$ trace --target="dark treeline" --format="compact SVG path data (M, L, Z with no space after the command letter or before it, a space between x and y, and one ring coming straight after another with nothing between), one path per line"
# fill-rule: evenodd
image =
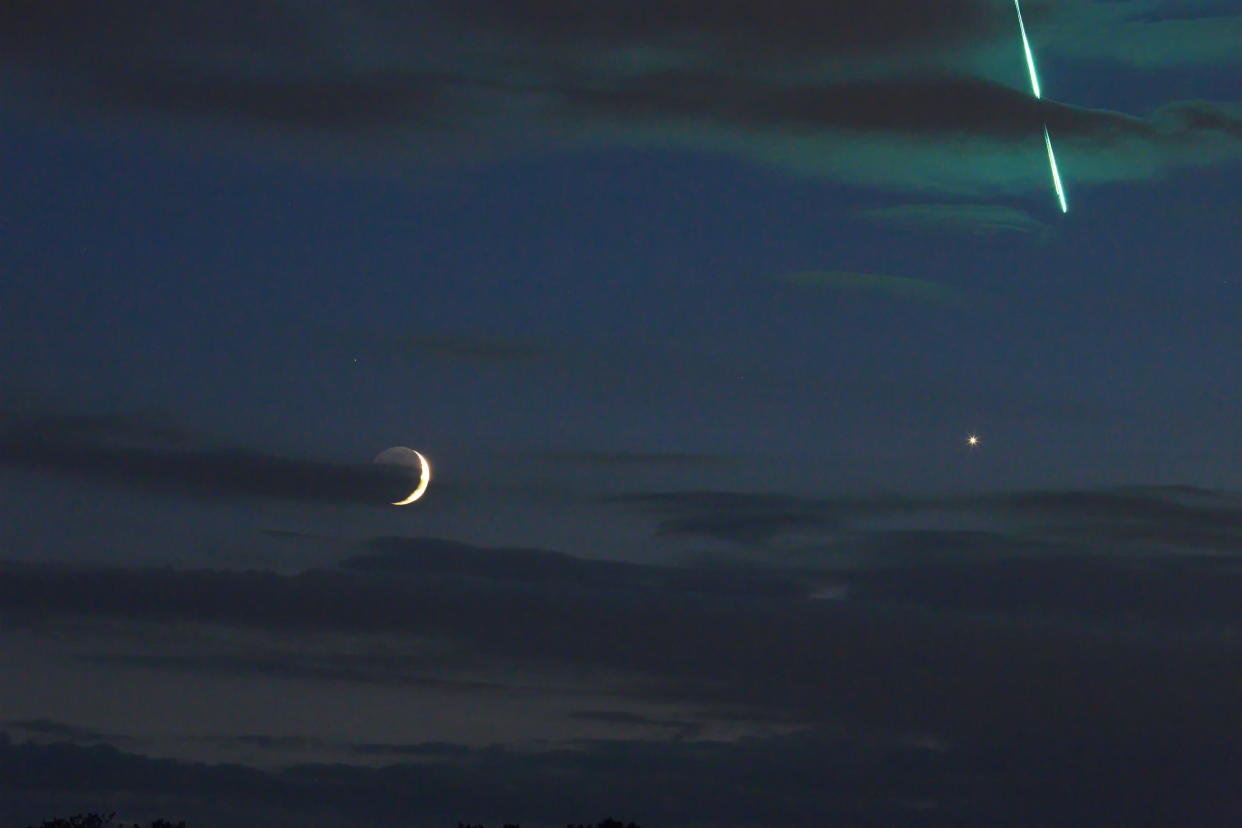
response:
M592 824L576 823L568 823L565 828L642 828L634 822L625 823L609 818L597 823ZM487 828L487 826L480 824L471 824L459 822L456 828ZM512 823L505 823L501 828L521 828L520 824Z
M115 813L106 814L89 813L79 814L65 818L58 818L42 822L38 828L145 828L137 823L115 822ZM161 818L149 823L146 828L187 828L185 821L174 823ZM36 828L34 825L26 828Z
M139 823L115 822L115 813L106 814L89 813L75 815L65 818L58 818L42 822L37 828L143 828ZM573 823L566 824L566 828L642 828L634 822L625 823L609 818L595 824ZM187 824L183 821L175 823L162 819L158 819L146 825L146 828L187 828ZM481 824L470 824L459 822L456 828L487 828ZM518 823L505 823L502 828L522 828ZM36 828L30 824L27 828Z

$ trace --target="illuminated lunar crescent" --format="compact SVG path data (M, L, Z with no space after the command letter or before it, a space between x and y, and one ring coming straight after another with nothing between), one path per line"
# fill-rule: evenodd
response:
M431 476L430 464L422 454L406 447L393 447L386 450L377 455L374 462L401 465L412 465L416 458L420 471L419 483L414 490L403 499L392 502L392 505L401 506L408 505L420 499L428 488Z

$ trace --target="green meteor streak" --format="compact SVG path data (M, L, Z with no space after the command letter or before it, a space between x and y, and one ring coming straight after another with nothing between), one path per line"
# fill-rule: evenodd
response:
M1041 98L1041 93L1037 77L1033 54L1028 39L1023 20L1020 4L1020 0L1015 0L1015 5L1022 39L1034 95L1037 99Z
M1014 0L1026 59L1034 96L1037 100L1042 99L1033 54L1026 31L1020 6L1020 0ZM1067 212L1067 204L1048 130L1045 123L1044 128L1045 142L1052 178L1063 214Z
M1045 142L1050 165L1051 173L1054 185L1060 204L1063 213L1067 213L1067 203L1059 173L1048 130L1045 124L1044 128Z

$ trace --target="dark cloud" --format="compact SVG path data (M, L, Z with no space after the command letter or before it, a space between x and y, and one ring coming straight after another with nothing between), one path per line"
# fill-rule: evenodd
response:
M850 504L830 500L763 493L701 491L697 492L671 492L635 493L612 497L608 501L638 512L658 516L657 535L695 536L744 544L762 543L792 532L811 530L826 531L842 525L850 509Z
M424 759L431 763L378 769L310 765L269 774L238 767L159 764L130 755L5 747L0 784L21 790L141 791L190 797L211 795L247 808L302 801L382 823L392 802L426 810L428 821L462 819L462 803L482 804L496 790L495 817L558 824L549 807L606 808L619 799L670 825L823 825L853 813L887 825L929 799L928 824L1046 824L1054 814L1081 816L1084 822L1137 814L1137 791L1162 791L1157 801L1143 799L1144 813L1188 814L1188 795L1205 814L1226 814L1241 761L1242 721L1236 716L1236 689L1242 677L1237 645L1239 578L1220 560L1169 555L1155 562L1101 550L1094 559L1059 556L1030 545L1006 546L1004 534L889 535L884 540L900 553L876 565L834 572L857 596L849 601L751 597L493 577L483 556L462 553L481 578L417 569L273 574L33 567L0 568L0 604L7 616L90 620L79 628L108 630L107 620L166 631L158 641L129 640L125 652L91 656L100 639L78 646L80 656L121 666L202 674L281 676L307 681L364 682L413 680L517 666L535 675L607 676L592 685L609 706L572 706L569 721L656 730L659 744L586 742L540 753L405 746L357 746L357 756ZM818 728L822 733L705 743L689 725L741 717L753 726L766 716L774 723ZM745 779L746 796L721 803L719 778ZM1059 791L1055 801L1019 797L1032 778ZM209 639L192 631L220 626L263 634ZM308 633L330 633L337 648L306 651ZM359 655L366 638L381 630L391 643ZM1195 646L1169 646L1168 632L1178 631ZM411 557L436 546L417 541L401 551ZM417 655L422 640L440 641L430 658ZM561 564L537 551L525 565ZM233 642L225 652L205 647L209 640ZM617 580L642 583L620 565Z
M26 797L39 802L38 793L56 793L58 801L81 799L74 795L86 794L97 803L102 795L129 803L132 797L185 798L192 801L201 796L225 796L238 803L262 797L265 784L270 784L269 774L235 765L194 765L126 753L109 746L91 746L15 744L0 742L0 781L6 794L0 797L0 813L8 824L20 825L48 814L17 817L15 810Z
M102 7L82 0L62 0L51 5L30 3L8 8L2 19L10 54L51 73L94 72L97 85L115 88L139 80L142 68L159 63L172 77L196 65L224 76L224 57L255 57L250 66L268 70L269 77L311 76L329 66L344 75L365 75L364 69L413 65L434 66L459 62L468 45L494 61L504 57L549 66L571 59L579 69L600 63L600 55L580 52L585 46L607 58L662 45L675 58L757 58L807 60L834 54L901 54L920 47L942 53L988 30L1011 32L1009 14L977 0L953 0L935 9L918 10L896 1L819 4L798 0L783 7L780 15L750 0L715 3L687 0L663 4L658 15L613 0L586 8L566 0L512 4L482 0L460 3L428 2L393 3L374 0L338 10L298 10L269 1L246 4L227 2L209 12L176 6L153 10L128 1ZM238 68L233 75L258 75Z
M998 557L1054 555L1065 550L1041 538L1008 531L994 531L974 529L918 529L886 529L858 530L842 533L818 549L837 559L843 558L854 566L899 566L946 559L967 562Z
M962 501L962 506L1006 511L1045 518L1082 518L1126 523L1136 521L1190 527L1242 530L1242 495L1200 488L1167 486L1163 487L1129 487L1100 490L1036 491L980 496Z
M858 598L900 602L941 609L980 611L1006 615L1072 616L1121 619L1131 619L1131 623L1148 625L1163 622L1181 622L1183 631L1221 625L1228 629L1242 628L1242 571L1235 560L1187 556L1147 558L1050 554L1038 557L1011 557L1007 554L994 554L988 558L914 560L907 558L901 565L853 573L846 579L857 592ZM1003 545L995 545L992 551L1009 550Z
M301 735L239 734L224 741L250 748L280 753L320 753L324 752L348 754L359 757L379 757L391 759L405 759L446 760L471 758L476 750L464 745L441 741L432 741L413 743L386 743L378 742L356 743L337 741Z
M1234 493L1187 487L1129 487L1105 490L1075 491L1041 491L1006 493L965 499L952 504L955 508L986 513L1013 520L1026 521L1038 528L1032 529L1046 537L1097 541L1128 542L1132 544L1158 545L1164 549L1213 549L1223 552L1242 552L1242 497Z
M1126 523L1069 522L1043 530L1046 536L1088 544L1113 543L1130 547L1139 546L1163 550L1176 549L1209 550L1215 552L1234 554L1242 553L1242 533L1232 530L1147 520L1137 520Z
M655 718L626 711L610 710L574 710L569 715L570 719L639 728L653 728L659 730L671 731L674 738L693 738L700 734L704 728L702 723L680 719L671 719Z
M320 652L309 654L302 652L269 649L262 652L173 654L118 654L84 655L81 660L96 664L214 676L292 679L374 685L388 685L431 690L445 690L462 693L488 692L512 689L503 684L481 681L445 678L427 674L442 664L425 658L367 655L354 652Z
M551 463L597 467L605 469L616 468L677 465L698 467L718 465L727 462L726 458L720 455L704 453L678 452L607 451L595 450L561 450L544 452L535 454L534 458Z
M158 492L206 498L266 497L300 501L383 505L409 492L410 475L404 470L387 465L353 464L279 456L241 448L185 447L183 438L174 446L167 445L165 430L155 431L117 417L38 415L12 418L0 430L0 465L71 475L112 484Z
M1232 789L1240 763L1238 748L1208 733L1192 753L1178 751L1179 762L1168 762L1171 731L1157 724L1126 739L1127 754L1109 754L1087 742L1047 735L1004 747L944 747L917 734L883 740L859 740L820 730L734 742L596 742L535 752L455 747L455 762L405 762L378 768L307 764L272 770L156 759L112 749L0 743L0 815L19 825L30 818L17 812L46 793L89 792L104 805L120 801L137 808L178 806L195 810L177 814L207 824L288 825L314 818L315 824L450 824L462 818L496 824L507 819L542 828L613 814L648 824L699 826L783 825L798 828L838 824L966 825L1145 824L1230 825L1242 815Z
M270 528L265 528L259 530L262 535L280 540L292 542L299 542L309 540L332 540L332 539L322 535L293 530Z
M317 738L302 736L276 736L261 734L240 734L230 740L238 744L263 750L294 751L304 751L317 750L329 747L332 743Z
M675 43L688 38L704 41L704 49L782 54L791 50L809 55L837 52L897 51L918 46L942 49L946 40L966 39L1003 21L987 4L972 0L951 0L934 9L913 9L898 0L881 0L875 3L845 2L827 4L796 0L783 5L779 14L751 0L728 0L712 3L701 0L676 0L662 4L657 15L614 0L585 7L570 0L544 0L516 5L497 0L473 0L450 7L463 23L482 21L486 27L569 40L617 44L646 43L667 38Z
M1227 492L1169 487L960 496L748 499L746 493L667 493L627 497L621 502L663 520L756 507L810 515L830 532L816 549L770 543L764 561L728 575L798 584L801 591L709 590L648 565L580 560L545 550L474 547L426 539L378 539L341 569L284 576L269 573L0 566L0 607L6 619L37 620L33 634L71 643L78 663L206 676L277 676L296 681L510 694L573 684L562 714L566 725L643 729L651 743L572 741L533 753L395 744L326 748L336 754L426 761L380 769L309 765L270 773L236 767L159 765L146 774L143 756L8 747L0 784L27 790L63 790L52 780L164 795L163 780L176 779L181 796L216 795L248 807L274 808L273 795L383 822L393 789L428 791L430 799L399 799L448 824L469 815L447 810L499 789L495 818L557 823L551 804L594 809L606 800L641 804L667 825L823 825L834 820L942 824L1049 824L1072 814L1082 824L1156 813L1203 825L1236 805L1232 782L1242 768L1242 720L1236 714L1242 576L1235 555L1064 539L1063 527L1165 527L1169 532L1237 534L1237 497ZM870 526L869 521L982 519L990 528ZM747 795L720 805L720 778L747 779ZM729 743L703 740L731 722L746 736ZM842 586L834 601L813 598L817 582ZM1052 799L1030 794L1031 779L1058 791ZM527 677L521 687L494 680L497 675ZM804 552L799 572L780 563Z
M605 91L574 90L566 96L569 107L617 120L634 119L638 123L713 123L750 131L822 129L938 136L980 133L999 140L1019 141L1048 120L1086 132L1109 120L1106 115L1035 100L1027 94L994 83L952 78L902 82L825 83L779 87L766 82L735 81L722 73L678 71L619 83Z
M451 743L433 741L409 744L369 743L352 746L352 752L360 756L411 757L450 759L468 757L474 752L467 746Z
M656 534L684 534L748 544L810 535L833 541L832 551L847 549L890 550L897 544L925 552L946 542L962 547L987 549L989 543L1009 547L1066 540L1093 541L1123 541L1164 544L1168 550L1207 548L1236 552L1242 543L1242 494L1189 487L1126 487L1108 489L999 492L991 494L912 496L882 494L817 498L742 492L669 492L629 494L612 498L612 502L655 518ZM930 533L915 527L910 534L890 533L882 528L886 520L970 523L980 521L1003 528L1003 532L978 534L978 528L943 527Z
M1076 183L1147 178L1184 164L1208 164L1237 157L1242 149L1242 116L1235 105L1196 101L1173 102L1142 118L1032 99L1023 88L995 83L990 65L997 42L1013 43L1010 9L969 0L920 9L896 2L793 3L777 13L753 0L724 3L679 2L650 15L619 3L592 4L589 11L573 3L417 3L402 7L374 0L347 7L304 9L268 2L216 7L210 12L68 2L8 9L0 29L10 92L55 108L142 111L236 126L245 134L395 153L474 153L570 143L658 143L726 151L798 171L902 188L960 191L1026 190L1047 183L1038 133L1045 121L1055 134L1067 177ZM497 351L448 340L415 346L471 359L497 359ZM1107 28L1098 4L1088 4L1074 12ZM1032 20L1047 16L1036 6Z
M628 562L586 559L548 550L501 547L481 547L437 538L378 538L367 543L371 553L346 558L340 566L347 570L384 576L403 575L426 577L458 576L553 587L568 586L603 590L648 591L765 597L795 596L801 594L799 586L776 573L735 567L691 567L646 565Z
M522 364L555 355L558 351L552 344L525 338L510 338L458 332L414 334L378 331L355 331L325 330L317 334L318 343L339 353L344 350L354 354L360 347L377 357L394 357L423 356L465 362L476 365L497 365Z
M64 742L94 744L110 744L127 741L126 737L120 735L104 733L96 730L45 718L13 720L2 723L6 728L27 734L28 736Z
M468 758L474 754L474 750L466 745L437 741L410 743L384 743L378 742L356 743L332 740L302 735L277 735L245 733L221 739L220 741L271 752L284 753L290 752L299 753L343 753L361 757L384 757L392 759L451 759Z
M1136 581L1141 563L1098 563L1050 559L1048 564L996 561L1010 550L999 546L991 561L940 564L909 562L873 573L856 569L834 575L881 603L714 595L691 591L633 590L448 578L370 579L329 571L287 577L265 574L7 567L0 572L0 596L6 616L47 619L88 617L163 624L222 625L286 635L325 632L347 635L381 632L449 642L427 658L404 653L282 652L271 643L254 652L144 652L96 656L111 663L164 669L291 676L315 680L389 682L434 679L462 665L525 664L532 670L601 670L633 677L628 695L670 703L752 708L818 720L840 718L876 726L922 727L958 732L1054 720L1100 698L1067 699L1064 675L1088 676L1100 693L1125 691L1129 705L1106 715L1127 718L1160 705L1198 704L1203 716L1217 716L1238 676L1220 660L1231 656L1227 637L1202 648L1168 651L1140 636L1126 645L1105 627L1094 631L1092 618L1130 619L1142 611L1139 596L1158 610L1141 618L1148 625L1171 621L1234 627L1233 578L1211 587L1202 561L1181 564L1175 558ZM1153 685L1138 677L1157 666L1169 679ZM1059 619L1067 608L1085 617L1068 630ZM1101 611L1084 612L1091 591L1101 592ZM992 620L942 610L987 610ZM1056 623L1040 624L1040 612Z
M824 526L824 520L816 516L795 512L762 512L756 511L748 514L698 515L669 519L659 522L658 536L694 536L729 542L745 544L762 544L782 534Z

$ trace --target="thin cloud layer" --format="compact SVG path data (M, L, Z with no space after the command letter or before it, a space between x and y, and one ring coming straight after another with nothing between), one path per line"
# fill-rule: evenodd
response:
M362 349L372 356L422 356L457 361L473 365L499 365L522 364L553 356L557 351L551 344L531 339L509 338L468 333L450 332L418 334L356 330L319 330L315 335L316 345L337 354L347 349L355 353Z
M27 739L45 740L63 743L90 744L114 744L125 741L124 735L104 733L90 728L81 727L47 718L24 720L12 720L0 723L0 726L26 735Z
M637 467L662 466L710 467L725 464L730 461L723 455L691 452L616 451L576 449L568 449L536 453L532 457L550 464L605 469L621 469Z
M481 578L499 582L534 584L545 588L576 587L617 591L647 591L764 597L794 596L801 592L795 584L776 573L748 571L734 568L679 567L646 565L627 562L585 559L554 551L506 547L483 547L435 538L394 538L373 539L367 543L369 553L348 557L340 564L343 569L387 578L396 576Z
M834 271L803 271L783 276L784 280L793 284L845 293L869 293L922 304L953 307L964 305L964 298L959 291L942 284L926 280L880 274Z
M742 544L774 541L805 541L808 536L835 542L854 542L860 533L871 541L891 523L935 523L939 537L959 537L945 523L977 528L978 522L1025 542L1092 541L1129 542L1128 548L1141 550L1158 543L1164 550L1242 552L1242 497L1235 493L1189 487L1121 487L1089 490L1039 490L939 496L872 495L814 498L755 492L685 492L637 493L615 497L609 501L654 518L656 535L682 534Z
M619 504L720 540L761 536L776 549L748 567L673 567L584 559L548 550L479 547L434 538L380 538L366 543L339 568L284 576L272 573L7 565L0 567L0 612L42 654L103 676L189 677L206 684L273 681L308 700L330 685L335 709L375 693L448 694L479 716L521 696L560 711L540 743L505 750L440 742L300 737L298 731L211 733L244 749L327 762L275 770L172 762L109 749L0 742L0 799L9 807L40 790L64 803L75 791L193 805L196 819L224 818L200 804L266 815L248 824L289 824L291 801L350 820L388 821L394 808L432 822L465 818L461 803L476 803L480 818L557 823L550 807L593 809L631 802L646 821L690 825L820 825L848 819L915 824L997 824L1015 805L1032 825L1071 815L1080 823L1138 815L1135 790L1170 791L1168 800L1142 802L1142 813L1188 814L1187 796L1207 815L1231 814L1242 732L1235 712L1242 581L1233 556L1060 538L1065 527L1093 527L1099 537L1133 526L1238 535L1242 512L1236 494L1172 487L934 497L861 496L836 500L703 492L633 495ZM9 730L33 741L77 741L97 735L88 718L69 726L29 716L9 723ZM875 523L943 522L953 516L986 521L991 530L893 529ZM1019 798L1031 777L1059 786L1058 800L1028 804ZM753 794L721 803L720 774L754 783ZM594 728L621 731L629 742L582 738ZM803 518L798 528L765 535L775 518ZM782 544L819 535L819 550ZM758 521L758 527L727 527L726 516ZM576 791L570 802L553 793L568 784ZM880 790L858 780L883 778Z
M906 204L857 210L858 215L872 221L928 231L955 231L978 235L987 235L1007 233L1043 235L1050 232L1050 227L1023 210L1001 205L958 203L927 203L923 204Z
M488 664L524 665L535 673L593 669L633 678L628 692L609 684L611 694L700 706L704 698L733 708L739 705L817 720L840 715L879 723L906 692L907 682L878 681L863 704L853 683L839 695L821 693L844 671L866 686L873 653L888 653L890 667L938 694L950 692L923 668L931 654L987 685L994 680L983 666L1023 674L1035 670L1020 650L1002 657L1008 644L1033 637L1046 640L1047 656L1085 670L1097 647L1115 647L1119 631L1098 621L1124 619L1125 659L1139 659L1165 635L1212 629L1225 633L1241 624L1242 587L1233 558L1143 553L1033 541L1019 533L855 532L836 546L835 559L791 568L770 562L703 574L620 562L586 561L552 553L476 549L428 540L379 544L388 560L371 555L346 562L347 571L315 571L297 575L106 568L87 570L24 566L0 568L0 596L6 618L35 626L89 616L132 624L219 626L291 638L335 634L335 645L308 650L260 638L257 652L244 636L168 650L136 640L88 657L97 663L183 672L495 691L504 687L487 680ZM408 637L404 647L363 646L375 634ZM774 673L799 679L791 688L763 683ZM1193 663L1210 650L1160 655ZM818 598L824 585L843 587L837 601ZM942 726L967 724L946 709ZM837 652L831 664L814 659L816 652ZM460 549L464 559L456 565L442 553ZM957 651L964 634L978 645ZM958 618L961 609L991 617ZM794 687L817 688L813 697L794 691ZM1165 630L1150 641L1139 633Z
M993 567L926 568L866 573L854 582L887 603L747 600L555 588L499 588L480 579L451 586L442 580L366 583L347 573L316 573L290 578L262 574L112 570L80 573L41 567L0 570L5 610L46 621L90 621L88 640L59 631L92 666L188 673L200 681L278 676L306 687L329 681L341 692L411 668L412 643L438 640L437 655L420 666L431 673L518 663L602 678L581 687L566 712L568 724L654 730L647 740L548 742L518 750L421 743L358 743L357 758L402 760L388 767L301 765L278 770L157 760L114 749L0 742L0 799L10 808L35 791L66 795L167 797L207 821L200 798L252 815L247 824L289 824L289 802L354 820L386 821L398 807L429 821L459 819L464 802L493 818L557 824L551 808L610 808L620 799L651 821L690 825L825 825L850 815L887 823L907 813L910 824L994 824L1020 801L1022 818L1043 825L1054 814L1084 822L1138 814L1133 792L1148 789L1169 792L1161 803L1143 802L1143 813L1187 814L1187 796L1206 814L1233 814L1231 780L1242 766L1234 695L1239 677L1236 645L1199 637L1197 647L1177 649L1102 633L1090 625L1071 628L1013 623L1031 608L996 600L981 608L980 595L1041 597L1060 613L1074 596L1074 560L1050 560L992 578ZM333 631L331 641L349 646L348 631L382 629L410 636L411 646L390 638L368 654L318 652L316 670L297 673L274 661L282 648L309 665L308 633ZM1107 595L1149 593L1140 604L1104 604L1129 624L1178 567L1173 559L1165 573L1137 583L1124 566L1078 585ZM719 741L701 738L711 725L743 709L754 726L766 715L788 733ZM233 737L259 750L341 755L343 746L241 732ZM90 656L88 648L106 647L116 621L125 621L134 638L118 637L110 646L146 647L146 655ZM1015 800L1031 777L1063 790L1055 803ZM720 775L746 780L748 795L721 801ZM1165 594L1189 606L1202 581L1175 584ZM217 658L197 654L222 643L239 649L231 670ZM610 698L609 707L580 707L586 689ZM165 631L154 644L141 631L153 623ZM658 718L648 713L653 703L677 713ZM960 618L962 608L995 615ZM568 785L575 791L570 800L553 794ZM885 785L857 787L865 779L886 779ZM1183 758L1175 767L1166 761L1170 749ZM390 680L408 694L417 684Z

